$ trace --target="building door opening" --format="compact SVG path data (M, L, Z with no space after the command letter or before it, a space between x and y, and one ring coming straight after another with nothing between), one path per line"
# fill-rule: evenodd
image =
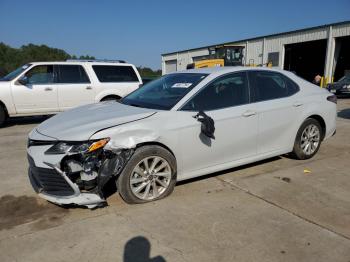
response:
M327 45L327 39L323 40L319 40L300 43L292 44L285 45L284 69L290 71L295 72L299 76L309 81L312 81L316 75L324 76L324 71L326 55Z
M348 37L340 37L335 39L335 50L334 54L333 71L334 81L338 81L339 79L345 75L346 75L350 74L350 36L346 36Z
M173 60L171 60L165 61L165 73L169 73L176 72L177 70L177 60L175 59Z

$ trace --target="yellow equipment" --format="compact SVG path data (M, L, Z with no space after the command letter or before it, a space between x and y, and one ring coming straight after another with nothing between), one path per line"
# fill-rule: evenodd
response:
M196 61L193 63L187 65L187 69L198 68L213 67L218 66L216 67L229 66L243 66L243 54L244 46L224 45L219 46L211 47L207 50L209 50L209 55L202 57L202 60Z

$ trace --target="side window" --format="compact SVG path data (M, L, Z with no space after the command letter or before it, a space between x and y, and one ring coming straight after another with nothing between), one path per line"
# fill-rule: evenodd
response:
M92 67L97 77L100 82L138 82L139 80L134 70L131 66L121 66L99 65L93 65Z
M49 84L54 82L54 76L53 65L39 65L34 67L25 74L25 75L28 79L28 83L32 85L35 84Z
M193 111L198 111L202 110L205 111L218 109L241 105L249 103L249 96L246 73L242 72L240 73L236 73L217 78L216 80L206 86L197 94L186 103L182 110Z
M299 87L295 82L288 78L289 77L284 76L284 78L286 82L288 90L288 94L289 96L294 94L298 92L299 91Z
M252 71L248 73L251 87L254 91L254 101L256 102L269 100L286 97L298 92L299 88L294 82L285 76L281 74L276 72L260 71Z
M58 76L58 83L90 83L90 81L84 69L81 65L59 65L58 68L59 73Z

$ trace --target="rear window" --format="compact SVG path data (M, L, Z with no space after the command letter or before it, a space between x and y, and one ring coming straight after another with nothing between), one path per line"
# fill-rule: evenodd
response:
M131 66L120 66L98 65L93 65L92 67L97 77L100 82L139 82L139 80L134 70Z
M79 65L59 65L58 68L58 83L90 83L90 81L83 67Z

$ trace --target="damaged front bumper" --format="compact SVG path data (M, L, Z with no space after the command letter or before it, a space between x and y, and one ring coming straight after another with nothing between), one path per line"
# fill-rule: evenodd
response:
M105 199L101 197L95 193L82 193L79 188L77 184L73 183L62 170L60 170L57 166L47 163L48 167L52 168L43 168L37 167L33 164L34 162L29 155L28 157L30 165L28 172L29 178L32 186L36 193L41 197L51 202L61 205L68 205L72 204L85 206L89 208L93 208L105 204Z
M109 150L100 149L91 154L80 153L61 155L48 155L44 153L55 144L59 143L59 141L54 141L49 146L42 142L34 141L28 148L28 155L29 167L28 174L32 186L39 196L51 202L61 205L68 205L72 204L85 206L89 208L93 208L104 205L106 202L103 190L107 182L112 178L119 175L134 150L118 150L114 152Z

